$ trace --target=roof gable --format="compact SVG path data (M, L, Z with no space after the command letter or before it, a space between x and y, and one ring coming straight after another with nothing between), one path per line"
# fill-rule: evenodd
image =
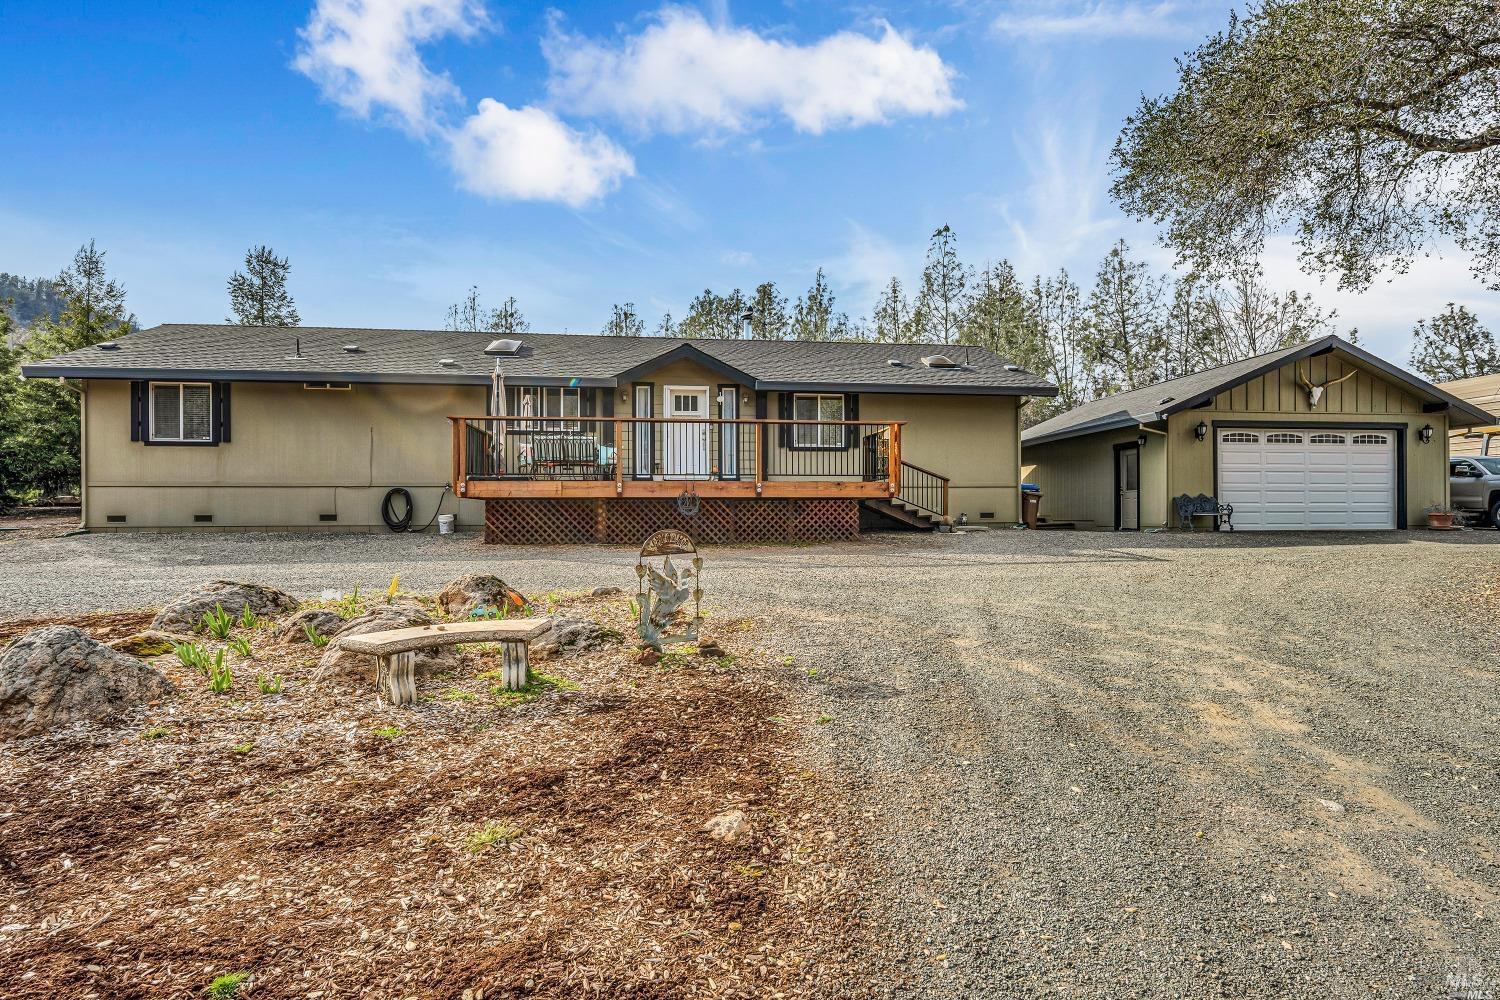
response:
M1321 338L1200 372L1092 401L1027 429L1021 436L1022 445L1035 445L1111 429L1160 421L1173 413L1205 405L1225 392L1288 365L1338 350L1381 377L1398 384L1421 399L1449 409L1458 427L1492 422L1491 416L1449 393L1333 334Z

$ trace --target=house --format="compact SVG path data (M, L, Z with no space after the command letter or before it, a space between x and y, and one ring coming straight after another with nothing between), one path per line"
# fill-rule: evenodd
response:
M1449 430L1496 423L1488 413L1334 335L1091 402L1027 429L1022 435L1024 474L1043 491L1042 514L1049 520L1117 530L1180 526L1175 497L1205 495L1232 506L1235 530L1394 529L1421 522L1424 508L1448 501L1447 455Z
M89 529L270 528L374 528L405 507L390 491L408 489L419 529L441 509L496 542L638 541L656 527L684 527L703 542L852 537L864 519L893 519L928 529L964 513L971 522L1015 522L1019 516L1019 405L1028 396L1054 395L1053 385L979 348L864 343L687 340L528 333L511 339L473 332L324 328L271 329L174 323L22 368L26 378L64 378L83 395L83 517Z
M1438 384L1438 388L1474 406L1492 413L1500 412L1500 372L1487 375ZM1500 426L1492 424L1487 426L1461 427L1450 430L1450 455L1500 455Z

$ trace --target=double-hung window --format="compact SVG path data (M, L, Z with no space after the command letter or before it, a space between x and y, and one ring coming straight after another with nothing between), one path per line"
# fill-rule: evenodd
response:
M157 442L186 443L213 443L213 391L211 383L183 382L151 382L150 387L150 440Z
M518 388L515 401L516 411L512 416L551 418L545 426L555 429L578 430L581 425L578 419L581 415L581 389L573 387L545 387L523 386ZM528 420L513 426L520 430L534 430L543 425L538 421ZM558 418L567 418L560 425L555 422Z
M793 398L793 419L800 421L841 421L845 419L845 397L841 394L795 394ZM842 448L845 444L845 427L837 423L803 424L794 424L793 446L797 448Z

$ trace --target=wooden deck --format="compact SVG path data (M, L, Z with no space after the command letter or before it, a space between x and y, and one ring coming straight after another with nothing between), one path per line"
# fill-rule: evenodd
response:
M519 480L473 478L455 482L454 489L458 496L471 499L531 498L582 499L639 498L670 499L690 490L704 498L740 499L886 498L893 495L888 481L778 482L699 480Z

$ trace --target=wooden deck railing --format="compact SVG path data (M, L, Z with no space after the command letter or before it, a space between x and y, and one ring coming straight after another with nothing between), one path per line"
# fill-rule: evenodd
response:
M452 416L454 491L460 496L608 496L602 485L614 483L613 495L662 495L663 487L647 488L648 483L721 484L718 489L699 491L727 495L819 495L896 496L901 489L900 421L725 420L688 420L675 418L487 416ZM788 489L787 483L808 484L801 493Z
M911 506L944 517L948 517L949 497L949 478L903 460L900 464L899 489L895 497Z

